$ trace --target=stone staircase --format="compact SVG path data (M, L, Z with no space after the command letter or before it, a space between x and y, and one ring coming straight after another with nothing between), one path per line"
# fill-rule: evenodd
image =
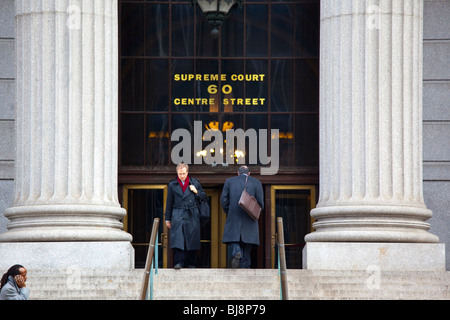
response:
M70 269L46 270L28 270L27 286L30 290L30 300L135 300L139 298L140 289L143 277L143 270L136 269L132 270L98 269L88 269L68 268Z
M332 271L288 270L289 299L387 299L450 300L450 272L394 272ZM154 300L180 299L193 300L199 299L206 300L280 300L280 288L278 270L268 269L183 269L179 270L167 269L159 269L158 274L154 276L153 295ZM31 292L30 299L37 300L133 300L138 299L143 277L143 269L127 270L71 269L51 271L37 270L29 270L27 285Z
M186 269L180 270L162 269L155 278L154 291L154 299L167 300L165 299L197 300L195 299L222 300L255 300L280 299L280 279L278 275L278 270L270 269Z

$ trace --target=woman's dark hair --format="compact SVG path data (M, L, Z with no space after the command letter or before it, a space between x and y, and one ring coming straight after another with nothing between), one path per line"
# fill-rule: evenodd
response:
M18 275L20 275L20 269L25 267L21 266L23 265L16 264L9 268L7 272L2 276L0 284L0 290L6 284L8 280L8 276L10 276L14 277Z

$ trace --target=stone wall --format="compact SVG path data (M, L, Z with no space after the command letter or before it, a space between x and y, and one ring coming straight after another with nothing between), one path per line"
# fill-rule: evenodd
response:
M0 3L0 233L5 232L6 230L7 219L3 215L5 209L10 206L13 198L14 186L14 169L15 147L14 109L15 99L15 66L14 33L14 0L2 0Z
M450 267L450 217L450 93L450 0L426 0L424 4L424 69L423 108L423 146L424 172L424 197L427 207L433 211L433 216L430 220L431 227L430 231L439 237L441 242L446 244L447 271Z

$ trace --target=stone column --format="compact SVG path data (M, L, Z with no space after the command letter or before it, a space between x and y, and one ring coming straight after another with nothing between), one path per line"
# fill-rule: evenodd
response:
M126 212L120 207L117 194L118 96L118 39L117 0L112 0L15 0L16 16L16 141L15 178L15 198L12 206L5 211L5 215L10 221L7 232L0 235L0 242L39 242L124 241L129 243L131 236L122 230L121 220Z
M321 40L320 147L320 197L316 208L310 214L316 220L313 226L315 231L306 236L308 251L318 242L325 243L344 249L342 242L353 242L346 247L350 257L355 250L354 242L364 243L437 243L439 238L427 231L430 225L425 221L433 214L425 207L422 192L422 34L423 0L357 0L321 0ZM362 251L370 252L367 245ZM322 247L322 253L328 251ZM379 252L379 245L374 252Z

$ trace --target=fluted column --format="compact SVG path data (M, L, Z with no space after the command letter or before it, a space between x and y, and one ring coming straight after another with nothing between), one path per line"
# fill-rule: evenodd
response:
M320 194L317 208L310 213L316 221L313 225L316 231L306 236L306 242L404 242L429 243L438 241L437 237L427 232L429 225L426 221L433 213L425 207L422 192L422 35L423 0L382 0L378 1L352 0L321 0L321 64L320 125Z
M130 241L132 236L122 230L121 220L125 214L118 201L117 189L118 99L118 63L117 0L16 0L16 60L17 66L16 89L16 129L15 196L12 206L5 211L5 215L10 221L7 232L0 235L0 241L8 242L65 241Z

